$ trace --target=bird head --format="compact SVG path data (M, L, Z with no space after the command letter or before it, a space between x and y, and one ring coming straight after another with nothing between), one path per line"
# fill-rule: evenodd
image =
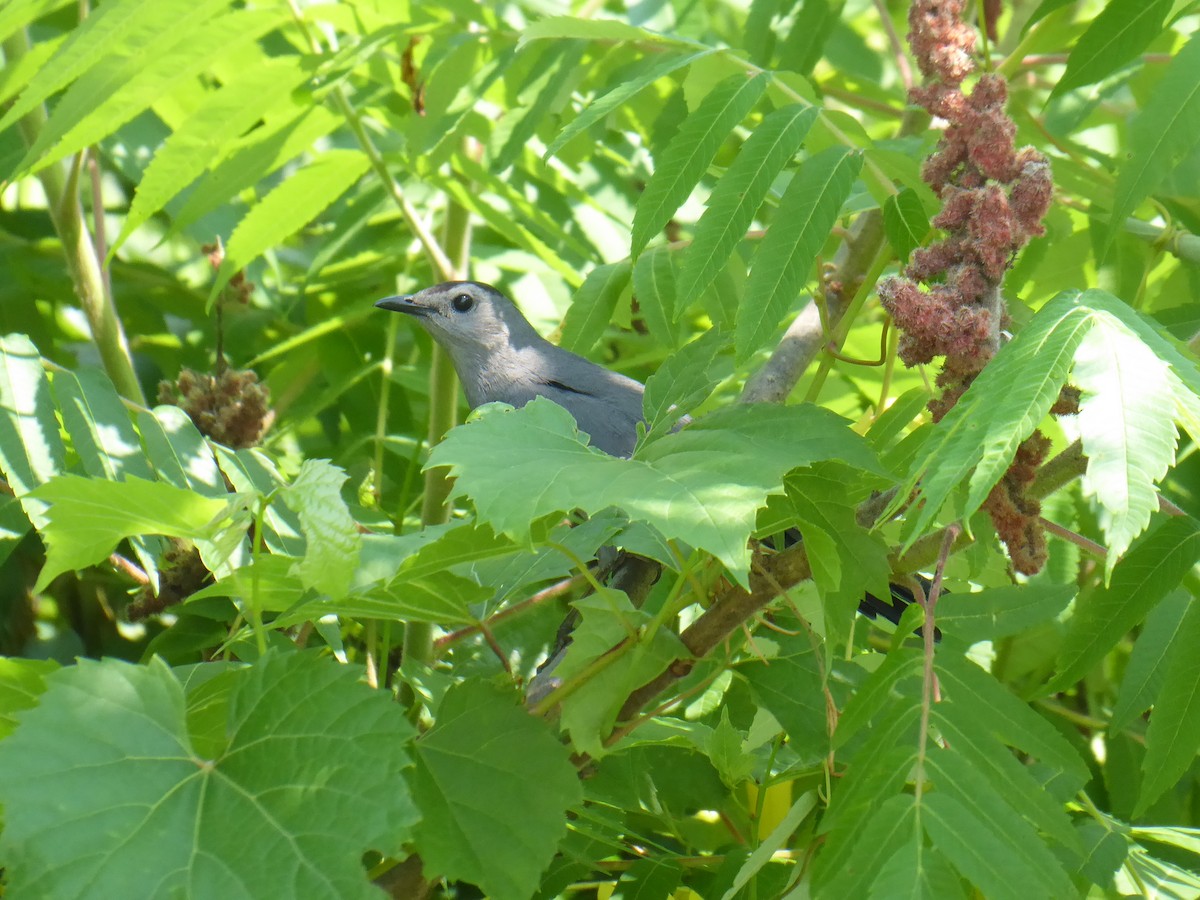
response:
M375 305L380 308L412 315L455 359L498 353L541 339L512 302L495 288L478 282L457 281L439 284L410 295L398 295L378 301Z

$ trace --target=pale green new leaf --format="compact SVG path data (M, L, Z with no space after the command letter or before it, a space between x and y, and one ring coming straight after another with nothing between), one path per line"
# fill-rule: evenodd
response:
M767 342L779 327L787 311L795 302L819 251L828 238L862 166L862 154L833 146L806 161L787 188L769 230L755 254L744 300L738 311L735 332L736 357L743 362Z
M677 330L675 326L676 294L675 272L671 249L660 245L638 257L633 269L633 282L634 294L642 317L651 334L659 344L671 348L677 345Z
M226 253L209 295L210 304L231 277L267 249L279 243L307 224L354 184L370 166L365 154L356 151L335 149L325 152L283 181L249 211L234 230L226 248Z
M567 810L583 801L580 784L567 750L543 722L527 714L516 695L476 679L455 685L446 693L438 709L434 727L417 741L417 769L413 779L415 797L423 815L414 839L428 874L470 881L496 900L526 900L536 892L539 876L554 857L558 843L567 833ZM510 818L519 810L519 828Z
M632 227L631 256L636 258L655 234L660 231L686 199L711 164L718 150L730 133L748 114L767 89L767 75L762 73L750 78L737 74L718 84L683 122L663 152L656 155L655 168L637 204Z
M578 507L593 513L615 505L635 519L655 526L667 539L676 538L714 554L743 585L748 577L749 555L746 542L754 526L755 515L769 494L780 492L785 472L820 459L838 458L857 468L875 469L874 457L839 417L817 407L757 405L721 409L639 449L632 460L615 459L583 445L571 414L551 401L539 397L518 411L495 406L473 421L452 431L431 453L429 467L450 466L458 491L474 500L480 519L517 539L527 539L530 523L550 513ZM745 466L746 455L753 455L755 466Z
M360 861L367 850L393 851L409 838L416 813L403 775L413 730L389 695L359 683L359 671L317 654L270 655L249 668L220 670L214 679L190 680L188 688L157 658L145 666L85 660L49 675L39 706L20 715L20 727L0 744L0 798L6 813L1 845L8 890L15 896L70 898L165 896L196 897L233 896L343 900L378 896Z
M251 42L287 18L282 10L240 10L208 20L203 4L192 4L167 33L160 36L144 49L119 48L99 62L67 90L17 168L18 173L35 171L101 140L148 108L178 81L202 73L225 54L237 53L243 43Z
M708 288L726 265L738 242L742 240L773 183L783 168L796 154L819 112L817 108L794 104L771 112L753 131L730 166L714 187L707 208L696 225L692 242L685 252L679 278L677 314L685 309Z
M1134 538L1144 530L1159 505L1155 484L1162 479L1174 461L1177 435L1171 416L1163 413L1174 408L1172 382L1168 366L1148 346L1109 316L1096 315L1093 327L1076 350L1073 382L1082 392L1078 422L1085 455L1089 458L1083 486L1101 507L1100 522L1107 543L1106 576L1110 576L1115 564Z
M1139 816L1167 791L1177 785L1193 764L1200 746L1200 654L1195 649L1200 646L1200 603L1194 597L1180 624L1178 638L1172 642L1171 652L1163 674L1163 688L1156 699L1146 734L1146 754L1142 764L1144 776L1141 793L1133 815Z
M128 477L121 482L85 478L73 475L59 475L35 490L32 496L50 506L40 533L47 545L47 559L34 590L40 591L62 572L84 568L105 560L120 541L131 536L156 534L198 540L214 537L220 519L230 508L229 502L205 497L167 484Z
M560 344L564 349L579 353L587 353L603 333L612 317L618 300L628 284L631 276L631 266L628 261L599 265L591 271L584 282L575 293L563 322Z
M1136 57L1156 38L1161 34L1165 18L1172 8L1173 0L1110 0L1101 12L1074 44L1068 57L1065 71L1051 92L1051 98L1057 97L1077 87L1097 82Z
M1127 217L1192 151L1200 141L1200 34L1195 34L1169 63L1162 78L1131 125L1129 142L1133 154L1119 165L1110 221L1102 245L1106 249L1122 229Z
M50 386L43 369L40 353L26 335L13 334L0 338L0 469L36 529L46 526L45 502L28 497L28 493L62 471L65 466L65 448L60 438Z
M292 484L279 492L284 503L298 515L306 543L304 558L296 565L296 571L303 584L336 600L344 596L349 589L359 559L361 540L356 524L341 496L341 488L349 476L326 460L306 459Z
M1165 596L1176 588L1200 556L1200 529L1195 521L1187 517L1172 517L1153 528L1139 539L1117 565L1108 584L1095 587L1079 598L1058 658L1058 675L1043 689L1047 694L1061 690L1083 676L1159 603Z
M610 113L649 85L661 78L697 60L716 52L716 48L707 48L694 53L683 55L665 55L641 71L638 75L624 79L614 88L593 102L568 124L548 148L542 158L547 159L555 154L573 138Z
M121 232L110 251L110 255L118 249L129 235L182 191L225 154L227 146L264 118L264 113L282 102L310 76L309 67L304 66L300 56L284 56L265 60L240 74L237 79L208 94L205 99L160 146L141 178Z

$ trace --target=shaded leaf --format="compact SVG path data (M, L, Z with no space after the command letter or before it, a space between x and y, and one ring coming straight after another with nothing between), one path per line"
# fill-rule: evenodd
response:
M651 334L660 345L673 348L677 343L677 330L675 326L676 293L675 274L672 253L667 247L659 246L638 257L633 269L633 287L639 310Z
M563 322L560 346L577 353L586 353L594 346L611 319L618 300L628 284L631 276L631 266L628 261L597 266L591 271L584 282L575 293Z

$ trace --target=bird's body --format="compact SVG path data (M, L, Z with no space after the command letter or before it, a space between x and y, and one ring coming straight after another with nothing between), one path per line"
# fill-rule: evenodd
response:
M493 287L475 282L446 282L411 295L388 298L375 304L380 307L413 315L450 356L471 408L497 401L519 407L542 395L570 411L582 431L589 435L591 445L614 456L629 457L637 440L637 423L642 420L642 384L550 343L538 334L512 302Z

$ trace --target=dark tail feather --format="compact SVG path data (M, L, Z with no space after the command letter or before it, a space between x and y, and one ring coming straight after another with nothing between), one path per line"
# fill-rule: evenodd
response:
M858 607L860 613L871 619L882 618L898 626L902 613L917 600L910 588L900 584L893 583L889 585L890 595L885 602L871 593L865 594ZM923 590L927 593L933 583L918 574L917 577ZM935 627L935 641L941 641L941 631ZM917 628L916 633L923 637L923 629Z

